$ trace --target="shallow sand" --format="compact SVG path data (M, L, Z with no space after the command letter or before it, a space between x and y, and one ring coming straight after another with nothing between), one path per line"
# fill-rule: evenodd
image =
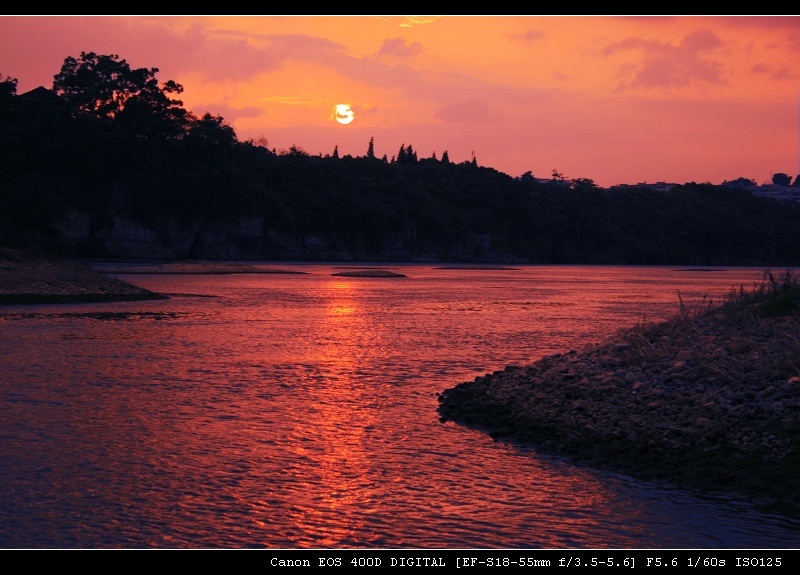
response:
M173 262L153 264L133 264L109 266L101 270L81 262L51 257L40 253L17 249L0 247L0 305L52 303L101 302L160 299L168 299L167 295L156 293L115 278L117 274L296 274L302 274L306 272L261 266L220 262Z
M214 275L231 274L302 274L306 272L245 264L218 262L188 262L179 261L174 262L155 264L141 264L104 267L104 272L108 274L210 274Z

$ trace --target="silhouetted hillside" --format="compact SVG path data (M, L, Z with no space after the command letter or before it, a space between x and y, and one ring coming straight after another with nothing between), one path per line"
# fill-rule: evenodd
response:
M121 111L100 113L77 106L76 100L40 90L18 97L13 90L0 91L0 245L35 245L58 253L87 256L299 260L472 261L603 264L794 265L800 262L800 205L757 197L741 189L690 183L660 193L646 187L606 191L585 180L566 182L555 179L544 183L528 175L516 178L473 162L453 163L446 158L418 158L410 145L391 160L373 158L366 142L364 157L312 156L297 147L281 153L239 139L222 118L206 114L200 118L181 108L179 101L158 98L179 90L163 92L137 93Z

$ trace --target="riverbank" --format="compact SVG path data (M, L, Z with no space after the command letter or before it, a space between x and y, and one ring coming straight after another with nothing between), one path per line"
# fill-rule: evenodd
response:
M162 299L168 299L165 295L159 294L117 279L94 269L86 264L50 257L44 254L16 249L0 247L0 304L86 303Z
M53 257L40 252L0 247L0 304L87 303L164 299L168 299L169 295L156 293L116 278L116 274L203 274L212 275L235 274L302 274L306 272L263 266L224 262L210 262L180 261L154 264L140 263L107 266L103 269L97 269L84 262Z
M627 328L605 343L548 356L528 366L512 366L445 390L439 397L440 419L484 430L496 440L510 442L548 454L567 457L578 464L622 473L644 480L664 482L703 493L730 497L794 516L800 516L800 291L796 277L787 272L787 278L772 278L752 293L733 294L722 306L683 311L670 321Z

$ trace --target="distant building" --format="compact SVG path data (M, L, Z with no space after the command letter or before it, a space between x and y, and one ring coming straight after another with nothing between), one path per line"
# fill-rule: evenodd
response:
M750 189L751 193L758 197L766 197L786 201L800 201L800 187L794 186L787 186L772 184L765 184L760 186L756 186Z
M756 184L755 181L740 178L733 181L726 181L722 183L722 187L736 188L748 191L757 197L763 197L775 199L783 201L793 201L800 202L800 187L796 186L782 185L770 183L765 183L761 185Z
M680 185L676 183L670 183L659 181L658 182L652 183L643 182L635 184L619 184L608 188L611 190L619 190L639 188L648 188L658 192L666 192Z
M18 95L17 97L23 100L36 103L60 103L65 100L54 92L40 85L39 87L24 93Z
M66 99L52 91L42 86L16 96L16 100L21 108L33 112L41 114L56 110L67 110L69 105Z

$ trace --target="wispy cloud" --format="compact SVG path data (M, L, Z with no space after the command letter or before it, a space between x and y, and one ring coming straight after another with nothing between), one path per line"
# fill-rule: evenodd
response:
M305 94L293 95L285 96L277 95L260 98L261 101L266 101L274 103L293 105L304 105L320 103L324 100L321 98Z
M528 43L533 43L539 41L545 37L545 32L538 30L530 29L520 34L510 34L509 36L513 39L522 41Z
M385 40L376 54L378 57L383 56L389 56L401 58L405 58L414 56L422 52L422 45L418 42L407 43L403 38L390 38Z
M409 28L416 26L432 24L440 17L424 16L411 16L405 18L398 26Z

